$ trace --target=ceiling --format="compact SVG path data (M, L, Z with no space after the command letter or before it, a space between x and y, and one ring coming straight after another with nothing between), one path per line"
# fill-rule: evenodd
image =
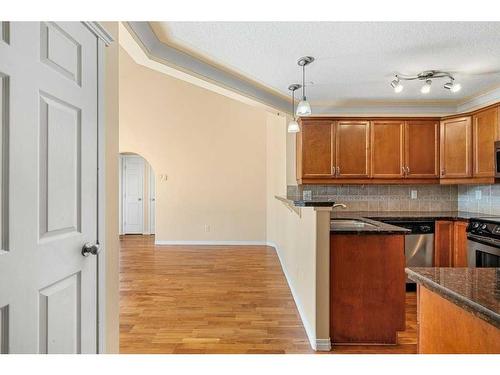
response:
M289 95L287 88L289 84L301 81L301 71L296 62L299 57L306 55L314 56L317 60L308 67L306 80L311 82L307 90L308 99L313 103L331 104L355 101L416 102L428 101L457 103L491 90L500 86L500 22L284 22L152 22L151 26L158 38L164 43L199 59L237 74L284 95ZM412 74L431 69L449 71L463 87L461 91L453 94L441 87L446 80L436 80L430 93L425 96L420 93L421 81L404 82L405 88L400 94L396 94L389 85L394 73Z

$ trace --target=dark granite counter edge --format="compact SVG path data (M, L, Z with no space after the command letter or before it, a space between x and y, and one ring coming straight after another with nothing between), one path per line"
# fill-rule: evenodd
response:
M384 223L380 221L375 220L364 217L351 217L347 216L340 219L352 219L361 220L368 223L377 226L374 228L357 228L353 227L352 229L338 229L334 228L334 224L331 224L330 229L330 233L341 234L361 235L374 234L398 234L403 235L412 232L408 229L393 225ZM333 221L339 218L331 218Z
M352 211L346 210L344 211L338 210L331 213L332 218L342 218L347 215L376 220L453 220L451 221L460 220L468 220L475 217L495 217L499 215L493 215L476 212L461 211L457 210L453 211Z
M279 200L285 201L288 203L297 207L332 207L335 203L334 201L322 200L308 200L300 199L297 197L288 197L275 195L275 198Z
M300 207L331 207L333 206L335 202L315 201L295 200L290 200L295 206Z
M405 270L411 280L421 284L431 290L458 306L472 313L476 316L482 319L500 329L500 315L469 299L460 294L449 289L406 267Z

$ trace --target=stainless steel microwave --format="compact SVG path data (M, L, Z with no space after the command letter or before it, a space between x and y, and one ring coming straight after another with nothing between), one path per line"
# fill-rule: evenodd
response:
M495 144L495 176L496 178L500 178L500 141L496 141Z

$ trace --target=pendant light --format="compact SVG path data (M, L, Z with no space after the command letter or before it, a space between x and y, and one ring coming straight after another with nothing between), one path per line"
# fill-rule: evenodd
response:
M289 122L288 127L288 132L291 133L296 133L300 131L300 129L299 125L296 120L295 115L295 91L303 86L299 84L291 84L288 88L292 93L292 113L293 117L291 121Z
M310 56L304 56L297 61L298 65L302 67L302 88L303 92L302 99L299 103L297 107L296 116L307 116L311 114L311 108L309 103L307 100L305 92L305 66L308 65L314 61L314 57Z

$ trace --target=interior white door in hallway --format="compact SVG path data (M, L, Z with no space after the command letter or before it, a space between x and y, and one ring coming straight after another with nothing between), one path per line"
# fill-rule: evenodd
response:
M98 102L98 38L81 22L15 22L1 24L0 45L0 75L2 82L0 95L2 136L1 211L0 290L0 350L4 353L97 353L97 256L82 256L83 245L89 244L87 250L96 253L97 225Z
M123 230L124 234L142 234L144 231L144 172L145 166L144 159L139 156L130 155L123 158L123 185L122 189L123 195Z

